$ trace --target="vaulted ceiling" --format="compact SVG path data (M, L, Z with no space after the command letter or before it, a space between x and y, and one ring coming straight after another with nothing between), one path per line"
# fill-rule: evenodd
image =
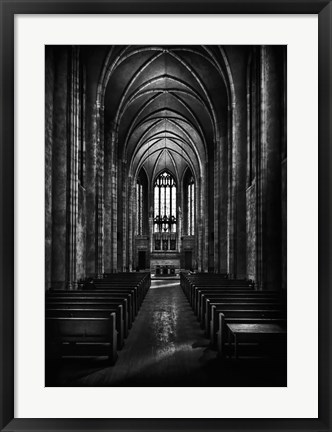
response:
M195 176L199 176L205 163L213 157L214 144L218 125L226 121L229 98L227 91L227 77L224 54L219 46L113 46L107 57L112 71L109 77L104 97L105 117L105 129L111 124L116 126L118 133L118 157L127 161L135 176L143 166L151 179L166 167L179 181L188 165Z

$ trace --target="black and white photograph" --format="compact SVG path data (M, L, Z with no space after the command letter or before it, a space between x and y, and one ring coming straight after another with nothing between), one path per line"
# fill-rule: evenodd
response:
M287 387L287 45L45 45L45 387Z

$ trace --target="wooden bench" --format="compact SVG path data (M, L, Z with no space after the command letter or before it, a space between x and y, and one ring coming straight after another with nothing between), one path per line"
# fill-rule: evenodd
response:
M121 304L123 308L123 314L124 330L126 335L131 327L132 323L129 310L127 306L126 299L122 299L114 300L116 299L101 301L93 301L95 300L87 301L79 299L75 300L62 299L58 299L51 302L47 302L46 306L46 310L49 309L59 308L64 309L83 309L81 308L90 309L98 309L111 310Z
M186 294L186 296L192 285L200 286L204 285L217 286L221 286L225 285L232 286L245 286L243 287L252 286L253 288L253 282L242 279L228 279L217 277L211 277L210 275L206 276L201 276L203 275L192 277L194 276L183 275L185 274L181 273L180 278L182 288Z
M91 295L87 296L80 294L70 295L72 294L60 294L48 296L46 298L46 304L51 304L57 302L65 302L70 303L85 302L114 303L123 304L124 312L125 315L128 315L128 324L130 328L133 321L136 315L135 308L132 295L128 293L123 294L115 292L107 295Z
M132 325L133 320L133 316L132 307L130 303L130 298L125 298L121 296L115 296L103 298L99 298L92 297L86 298L78 296L74 297L70 296L57 296L59 297L46 298L46 308L53 308L57 305L62 305L62 308L67 308L79 306L89 307L99 308L97 307L106 308L115 307L118 305L122 305L123 309L123 317L125 324L125 329L130 329Z
M150 286L150 283L140 283L121 281L117 281L105 279L95 279L90 286L85 284L85 289L91 290L92 289L101 289L105 290L115 288L123 289L128 288L134 289L137 293L137 297L140 303L141 304Z
M61 298L69 299L75 301L78 299L90 301L94 299L98 301L102 301L108 299L125 299L128 304L128 311L132 316L133 320L136 314L136 307L135 300L132 290L126 290L121 291L117 290L104 292L94 291L87 291L89 292L81 291L72 291L52 292L46 294L46 301L54 301Z
M276 294L264 294L263 292L253 291L249 291L233 292L218 290L208 290L202 289L198 290L194 306L194 311L199 317L203 308L204 311L206 300L214 298L217 299L225 299L225 301L230 301L231 298L234 301L240 301L243 299L253 300L256 299L259 301L264 299L271 300L281 298Z
M198 320L202 322L203 328L205 324L205 317L208 312L208 308L210 304L221 302L238 303L276 303L280 302L279 296L270 296L256 295L252 294L248 295L243 294L238 296L234 296L231 294L227 295L203 293L199 298L197 308L197 314Z
M147 291L146 287L141 286L137 286L126 284L122 285L118 283L117 284L101 283L96 283L95 286L94 291L99 292L104 292L116 290L123 291L130 289L133 290L135 297L135 301L137 305L137 310L141 305L146 295Z
M207 330L207 334L209 334L209 324L213 317L213 311L215 310L221 312L232 310L248 310L252 311L259 310L282 310L282 304L278 301L270 303L266 302L263 303L257 302L252 303L248 302L231 303L229 302L218 302L220 301L213 302L208 299L206 305L206 310L204 324L204 328Z
M145 277L138 281L131 279L119 280L114 278L94 279L83 282L83 290L92 291L106 291L112 289L125 289L127 288L135 290L137 299L140 306L150 286L150 277Z
M227 316L223 313L219 313L219 323L217 332L216 336L217 340L217 347L219 356L224 356L224 348L228 338L227 324L277 324L281 326L285 329L287 328L287 322L286 318L282 318L252 317L236 317L236 314Z
M117 343L116 320L115 313L111 313L109 318L65 317L46 317L46 327L45 331L46 339L46 352L47 358L52 359L67 356L87 356L106 355L113 366L117 358Z
M224 308L220 308L214 305L212 308L212 312L211 319L209 325L205 330L207 335L210 336L211 344L215 345L216 341L216 337L219 324L219 314L223 313L225 317L242 318L286 318L286 314L284 310L280 309L257 309L234 307L236 308L225 310Z
M223 291L221 290L240 291L253 291L253 287L249 286L240 285L234 284L214 284L207 283L203 284L192 284L188 287L187 288L185 292L188 299L192 304L195 295L195 291L199 290L200 289L213 289Z
M198 300L199 295L200 295L205 292L209 291L210 292L230 294L234 293L243 294L254 292L252 288L250 287L230 287L226 286L222 287L198 286L200 287L193 286L191 289L189 298L188 299L190 303L193 308L197 308Z
M115 313L116 315L117 346L117 349L122 349L124 342L125 337L127 337L129 330L125 331L125 322L123 314L123 310L122 305L115 306L114 308L100 309L86 307L74 308L76 307L70 308L62 307L57 305L57 307L51 308L46 309L45 313L47 317L68 317L91 318L106 318L110 317L111 313Z
M107 286L101 289L99 288L92 289L88 291L85 290L81 291L72 291L69 293L75 293L72 295L85 295L86 292L88 292L88 295L94 296L101 295L113 295L117 294L121 295L130 294L132 300L128 302L132 304L134 316L137 314L143 300L143 297L140 295L135 287L131 287Z
M218 275L202 274L193 275L180 273L181 286L201 324L210 338L213 346L217 341L219 354L223 353L226 336L226 324L243 326L235 328L230 337L236 339L236 353L242 337L253 340L269 338L269 328L279 328L279 334L286 335L286 298L280 291L258 291L254 289L254 285L251 281L230 279ZM280 327L267 327L273 325ZM261 326L259 332L257 326Z
M121 274L107 276L102 279L89 279L79 284L83 289L70 291L50 290L46 295L46 335L47 353L52 356L83 355L107 355L112 365L117 357L116 349L121 349L130 327L151 284L150 274L121 273Z
M273 323L245 323L241 324L237 323L227 323L227 328L229 332L229 341L231 344L231 339L234 338L234 355L237 360L238 356L238 347L239 343L248 342L259 342L268 340L269 342L276 341L284 340L287 333L286 329L279 324ZM232 352L230 349L230 357L232 356Z

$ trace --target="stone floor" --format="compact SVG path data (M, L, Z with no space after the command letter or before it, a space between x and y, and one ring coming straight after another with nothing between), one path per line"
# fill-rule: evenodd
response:
M286 386L286 371L285 362L268 360L246 359L221 362L216 355L216 351L209 347L209 340L205 338L186 298L183 293L177 280L153 280L150 288L123 348L119 353L119 357L115 366L109 368L103 359L65 360L60 366L52 367L48 365L46 369L46 386L183 386Z

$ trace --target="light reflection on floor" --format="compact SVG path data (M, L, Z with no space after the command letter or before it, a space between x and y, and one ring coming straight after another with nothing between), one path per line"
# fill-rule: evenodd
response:
M172 287L179 286L179 282L161 281L153 281L152 280L150 289L168 288Z

